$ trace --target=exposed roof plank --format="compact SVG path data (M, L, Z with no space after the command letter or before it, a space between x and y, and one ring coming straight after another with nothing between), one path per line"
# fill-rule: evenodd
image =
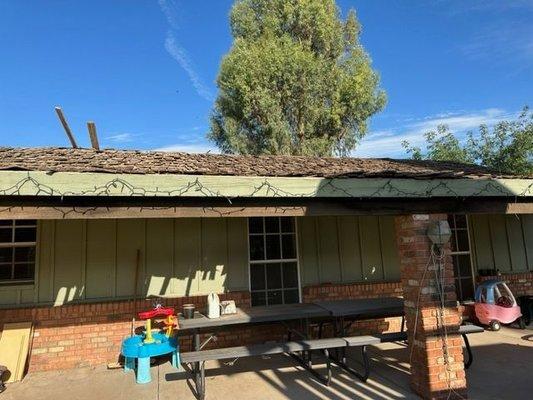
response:
M87 121L87 126L91 143L92 148L98 151L100 150L100 148L96 130L96 126L94 122L90 121L88 123Z
M70 142L73 148L77 149L79 147L78 146L75 139L73 134L61 108L59 107L55 107L55 110L61 123Z

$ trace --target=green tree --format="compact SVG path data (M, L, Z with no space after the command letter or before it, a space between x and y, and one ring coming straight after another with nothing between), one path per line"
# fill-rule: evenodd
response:
M382 109L386 101L385 92L379 88L379 76L372 68L370 59L359 41L361 28L354 11L350 12L345 22L341 20L334 0L237 0L232 9L230 19L234 42L231 50L223 59L217 81L219 92L212 115L209 137L225 153L305 155L344 155L353 149L366 132L368 118Z
M523 175L533 175L533 113L525 106L523 110L516 120L499 122L492 129L485 125L481 125L477 134L468 131L465 144L461 143L456 134L452 133L447 125L439 125L436 131L427 132L424 136L426 140L426 153L422 151L420 147L412 146L406 141L402 142L403 146L414 159L427 159L441 161L451 161L467 163L474 163L489 167L502 173L509 173Z

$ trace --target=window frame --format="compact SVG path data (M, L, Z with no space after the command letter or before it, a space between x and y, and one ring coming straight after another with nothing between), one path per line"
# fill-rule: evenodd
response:
M451 250L450 254L452 258L452 267L453 265L453 256L468 255L470 267L469 265L470 276L460 275L460 268L457 266L458 275L455 275L455 267L454 270L454 283L457 282L458 286L456 284L456 293L458 296L458 301L462 303L463 302L473 301L475 297L475 279L473 257L472 242L470 232L470 223L468 214L456 213L448 214L448 218L452 216L454 223L450 228L453 234L451 238L455 240L455 251ZM474 297L470 300L465 300L463 297L462 281L467 279L470 278L472 283L472 293L474 293ZM456 232L459 231L467 231L468 251L458 251L458 238ZM465 216L466 227L457 229L456 216L461 215ZM453 247L452 243L449 244Z
M15 262L15 258L13 254L11 264L11 279L0 279L0 288L8 288L12 287L16 288L23 287L30 287L35 285L37 278L39 239L39 221L37 220L33 223L22 223L18 226L16 222L28 221L23 219L3 219L3 221L11 221L11 225L4 225L0 226L0 229L11 229L11 242L0 242L0 248L6 248L13 249L23 247L34 247L35 258L33 261L33 277L30 279L15 279L14 276L16 265L31 264L30 262ZM16 228L35 228L35 241L27 242L15 242ZM3 265L7 265L10 263L2 263Z
M248 275L248 288L250 295L254 292L264 292L266 296L266 302L268 302L268 289L252 291L251 284L251 266L254 264L271 264L296 263L297 275L298 303L288 303L282 302L281 305L286 304L297 304L302 302L302 296L301 279L299 253L298 226L298 219L293 216L255 216L246 218L247 243ZM266 237L269 235L279 235L280 239L280 259L262 260L251 260L250 249L250 236L262 236L264 241L265 257L266 259ZM285 217L292 218L294 222L294 232L290 232L291 236L293 233L295 240L295 258L285 259L283 257L283 252L282 235L284 234L281 230L281 218ZM277 218L280 224L280 233L267 233L265 229L266 226L265 221L266 218ZM250 218L263 218L263 233L250 233ZM270 290L271 291L281 290L284 301L284 291L294 289L293 287L287 288L283 287L283 270L281 272L282 285L280 289ZM264 307L275 306L273 305L265 304ZM265 270L265 286L266 284L266 268ZM260 306L252 306L250 298L250 305L253 307L262 307Z

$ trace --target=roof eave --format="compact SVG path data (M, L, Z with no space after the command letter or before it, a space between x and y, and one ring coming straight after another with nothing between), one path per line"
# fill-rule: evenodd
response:
M338 198L419 198L448 197L533 197L533 178L521 179L488 178L350 178L235 176L164 174L125 174L60 172L52 173L41 171L0 171L0 196L48 196L67 197L71 196L156 197L221 197L230 199L235 197Z

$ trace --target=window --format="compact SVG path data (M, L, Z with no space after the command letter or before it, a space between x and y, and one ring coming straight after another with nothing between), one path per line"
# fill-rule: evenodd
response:
M448 215L448 221L452 232L451 243L451 252L453 263L455 279L456 294L459 301L474 300L474 283L471 260L470 243L469 237L468 222L467 216L463 214Z
M37 224L35 220L0 220L0 284L33 283L35 269Z
M249 219L249 252L250 274L250 286L252 306L298 303L300 299L295 219L291 217L255 217Z

